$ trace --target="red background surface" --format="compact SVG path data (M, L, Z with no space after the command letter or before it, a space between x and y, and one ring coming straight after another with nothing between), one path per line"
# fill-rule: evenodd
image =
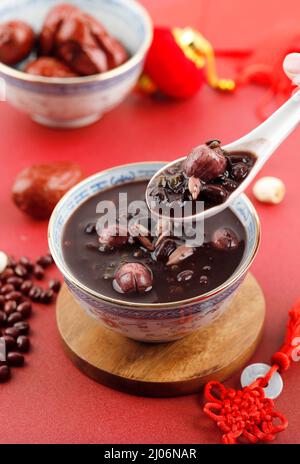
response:
M30 164L53 160L74 160L82 165L87 175L108 167L131 161L171 159L204 140L216 137L227 143L246 133L258 123L255 113L255 104L264 91L256 87L247 87L230 96L222 96L207 87L193 99L183 102L159 102L133 94L119 107L104 117L102 121L88 128L67 132L51 130L37 125L5 103L0 103L0 154L1 158L0 209L1 215L0 248L16 255L25 254L33 257L47 249L46 233L47 223L34 223L22 215L12 204L10 197L11 184L17 172ZM152 443L216 443L220 437L218 430L201 412L202 394L172 399L149 399L130 396L99 385L79 372L64 355L55 324L55 306L37 308L31 321L33 349L27 357L27 368L15 370L12 381L0 386L1 422L0 443ZM283 179L287 187L286 199L281 205L271 207L255 203L261 219L263 234L261 248L252 270L264 289L267 303L267 316L264 337L253 361L267 362L282 342L289 307L299 296L300 217L299 212L299 171L300 167L299 146L300 135L299 130L286 141L261 174L276 175ZM254 0L246 3L239 0L144 0L156 24L193 25L200 29L220 48L235 47L250 48L275 24L282 23L300 14L299 0L285 0L283 9L281 0ZM289 429L278 436L277 443L300 443L300 418L299 395L300 365L295 366L284 375L285 391L276 401L277 406L289 419ZM227 383L238 388L238 375ZM231 66L221 63L221 69L231 72Z

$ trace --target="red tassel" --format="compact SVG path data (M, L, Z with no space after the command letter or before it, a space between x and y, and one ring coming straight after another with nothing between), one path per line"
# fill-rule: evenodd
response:
M286 429L288 425L287 419L280 413L274 410L274 402L270 399L265 397L263 387L268 384L273 374L277 371L283 372L287 370L293 361L298 360L298 354L300 342L300 301L299 299L289 312L289 319L285 339L283 344L279 351L272 356L272 366L264 378L260 378L248 386L241 390L227 389L221 383L212 381L207 384L205 388L204 395L207 401L204 407L204 413L217 423L218 427L223 431L222 442L226 444L232 444L237 443L240 438L250 443L273 441L276 437L276 434Z

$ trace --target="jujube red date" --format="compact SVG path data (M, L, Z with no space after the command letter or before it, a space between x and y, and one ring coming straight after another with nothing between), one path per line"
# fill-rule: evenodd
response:
M54 208L59 200L67 191L81 180L83 176L81 169L76 163L67 162L56 162L47 164L35 165L28 168L19 173L14 183L12 193L15 204L25 213L37 219L45 219L49 218ZM19 272L17 275L24 277Z
M65 63L58 59L53 57L41 57L28 63L24 70L25 72L33 75L37 75L47 77L55 77L59 78L74 77L78 76L78 74L72 71Z
M114 289L120 293L145 293L151 290L153 282L153 277L152 273L150 269L144 265L140 263L125 263L118 268L115 274L113 285Z
M197 147L192 150L192 151L187 157L183 164L183 168L187 176L189 177L193 176L200 179L204 181L209 181L219 176L226 170L227 160L220 146L213 148L205 144Z
M34 45L34 39L35 41L34 33L31 27L27 24L21 21L14 20L4 23L0 25L0 61L8 65L13 65L21 61L27 57L30 53Z

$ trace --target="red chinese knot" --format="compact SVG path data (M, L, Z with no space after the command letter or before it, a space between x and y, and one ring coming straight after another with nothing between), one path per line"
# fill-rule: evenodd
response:
M293 351L298 352L299 348L295 345L295 341L300 335L300 299L289 312L289 320L285 339L284 343L279 351L272 356L272 366L265 376L256 380L250 385L240 390L235 390L231 388L225 388L220 382L212 381L207 384L204 391L204 395L207 401L203 409L205 414L218 424L218 426L223 433L222 438L222 443L227 444L235 444L239 442L253 443L273 441L278 433L283 431L288 427L288 422L284 415L275 410L274 401L265 397L263 387L267 385L275 371L283 372L287 370L293 360Z

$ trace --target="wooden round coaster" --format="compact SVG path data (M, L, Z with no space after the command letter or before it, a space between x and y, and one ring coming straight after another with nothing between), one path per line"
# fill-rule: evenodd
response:
M160 344L150 344L134 341L103 327L87 314L75 301L66 286L62 288L57 301L57 324L67 354L75 364L86 374L104 385L133 394L147 396L174 396L195 393L209 380L224 380L244 365L254 352L260 340L264 324L265 310L265 300L260 286L252 275L248 274L238 293L225 313L208 327L200 330L178 341Z

